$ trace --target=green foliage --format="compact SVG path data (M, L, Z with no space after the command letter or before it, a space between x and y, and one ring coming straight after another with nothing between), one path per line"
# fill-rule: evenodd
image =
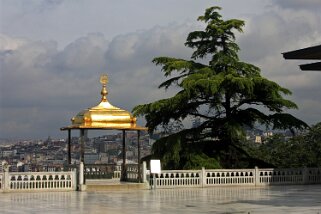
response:
M244 140L245 136L243 129L245 125L252 127L257 123L278 128L295 130L307 127L304 122L283 111L297 108L296 104L289 100L283 98L283 96L292 94L289 90L261 76L259 67L240 61L238 55L239 48L235 41L234 31L242 32L244 21L233 19L224 21L219 13L220 7L211 7L206 10L204 15L197 19L208 24L203 31L194 31L189 34L185 43L186 46L195 49L190 60L181 59L170 57L159 57L152 60L156 65L160 65L164 74L168 79L159 86L160 88L177 87L181 89L177 94L172 97L147 104L136 106L133 110L135 116L145 116L150 133L160 126L166 126L172 121L182 121L186 118L200 117L203 123L197 129L189 130L177 134L160 141L155 145L154 154L163 158L168 167L185 167L182 161L183 153L172 150L181 148L182 141L191 130L193 133L192 144L198 144L205 139L215 139L230 149L229 145L234 145ZM217 152L214 147L210 152L199 151L194 158L185 158L184 161L192 160L189 166L195 166L194 161L207 159L203 154L207 153L206 157L213 158ZM200 63L195 60L205 58L209 64ZM260 111L256 106L260 106ZM170 137L175 137L176 141Z
M169 169L176 169L180 168L180 162L181 156L180 158L180 153L182 149L181 142L181 138L178 134L174 134L167 137L165 137L161 139L154 143L152 150L153 154L156 154L152 157L155 158L160 159L163 164L162 168Z
M199 154L189 153L186 158L187 158L185 165L184 164L183 169L200 169L203 167L207 168L208 169L217 169L222 168L219 162L219 161L214 158L211 158L206 155L203 153Z
M164 137L154 143L152 150L153 155L150 158L160 159L162 164L162 168L167 169L201 169L202 167L213 168L221 168L221 167L218 161L215 157L209 157L204 151L207 145L204 142L200 143L194 143L189 140L193 137L187 133L185 129L183 131ZM187 132L191 133L190 131Z
M300 135L290 138L287 141L283 135L276 135L268 139L264 144L260 145L248 145L246 149L253 157L258 157L266 162L272 164L272 166L280 168L287 168L310 167L321 167L321 122L310 128L309 131Z

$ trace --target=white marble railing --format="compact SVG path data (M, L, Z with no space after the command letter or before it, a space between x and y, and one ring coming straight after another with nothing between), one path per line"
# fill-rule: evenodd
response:
M259 168L251 169L210 169L208 170L203 168L202 170L165 170L158 174L151 175L150 180L150 185L155 188L166 188L189 187L229 186L235 185L242 186L276 185L281 184L321 184L321 169L319 168L286 169L257 169Z
M121 177L121 171L114 171L113 174L113 179L120 179Z
M299 184L310 183L305 179L307 175L306 173L306 169L302 168L303 169L259 169L259 183L262 184Z
M84 168L84 174L87 180L88 179L120 179L121 177L122 166L121 165L109 164L86 164ZM128 181L134 181L138 179L138 165L136 164L126 164L127 173L127 177Z
M70 171L66 172L4 172L2 178L2 182L1 186L3 191L11 192L14 191L45 191L64 190L62 191L71 190L76 190L76 171Z
M307 175L307 179L309 184L320 184L321 182L321 169L319 168L308 168L307 170L306 168Z
M84 174L87 180L88 179L120 179L121 177L122 170L122 166L121 165L109 164L86 164L84 167ZM138 164L126 164L126 171L127 181L132 182L138 182L139 177L138 175L139 171L138 168Z
M234 169L232 170L205 170L206 175L205 179L205 186L230 185L251 185L255 184L255 169Z
M151 185L154 185L154 182L156 182L156 187L162 188L183 187L201 187L202 185L202 171L200 170L189 170L184 170L186 171L180 170L165 170L160 173L161 174L156 174L151 176Z
M84 174L87 180L88 179L109 179L114 178L114 172L119 170L120 166L113 164L85 164L84 169Z
M139 177L138 175L139 171L138 169L139 165L137 164L128 164L126 165L127 181L134 182L138 181Z

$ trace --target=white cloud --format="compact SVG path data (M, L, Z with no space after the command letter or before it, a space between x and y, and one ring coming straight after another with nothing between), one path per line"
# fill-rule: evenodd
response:
M0 135L4 137L14 137L25 136L29 132L31 136L47 136L50 128L56 135L63 120L69 123L69 118L73 115L67 115L71 110L73 105L78 105L81 109L86 107L83 102L90 96L89 102L95 100L90 97L91 92L96 89L92 86L103 67L104 51L98 51L99 48L106 48L101 36L93 35L88 35L88 37L82 38L76 41L64 50L58 51L56 42L35 42L29 41L14 50L2 52L0 55L1 71L0 87L1 91L0 96L0 115L1 119L0 130ZM75 111L82 110L75 108Z
M0 34L0 51L4 51L15 50L25 44L26 44L27 40L25 39L9 37L9 36L2 34Z
M106 9L105 1L87 5L83 0L76 4L71 1L52 1L45 5L46 1L37 1L23 9L21 4L7 3L6 10L1 17L11 21L4 23L0 37L0 137L45 137L49 134L53 136L64 136L64 133L60 133L59 128L70 123L70 118L83 109L95 105L100 98L99 74L108 72L110 78L108 99L115 105L131 111L135 105L153 101L172 94L175 89L165 92L156 88L164 79L161 69L152 64L152 58L159 56L170 56L189 59L192 51L183 46L188 33L200 27L187 19L195 20L207 7L213 5L212 1L201 4L186 0L186 9L181 9L181 2L167 6L163 3L148 3L143 13L136 4L126 2L138 10L125 9L121 3L116 3ZM313 9L295 7L289 0L285 3L267 1L273 6L266 9L254 10L251 16L248 12L256 1L245 1L254 3L236 7L234 1L223 1L232 4L230 11L239 10L246 14L246 22L245 33L237 38L241 47L241 58L262 68L262 74L294 92L291 98L299 105L300 110L293 113L310 123L320 121L321 89L320 85L321 73L301 72L297 66L303 62L284 60L280 53L320 43L321 32L319 28L320 14ZM229 12L228 18L239 18ZM23 39L16 37L22 35L33 40ZM169 8L170 13L164 13ZM223 14L227 9L223 7Z
M288 9L286 8L297 10L307 9L308 10L315 10L317 11L321 9L321 2L318 0L303 0L305 1L299 0L273 0L273 4L278 6L284 9Z
M120 34L125 34L139 30L150 29L157 25L166 25L170 23L174 23L181 24L188 21L195 23L198 16L202 14L206 8L218 4L224 8L224 13L230 17L235 17L235 14L241 14L253 12L258 14L262 9L262 5L265 5L265 0L252 0L240 1L228 0L220 1L204 0L200 1L190 0L182 0L178 1L166 0L159 1L141 0L124 0L120 1L100 0L91 1L87 0L70 0L66 1L60 0L11 0L7 1L1 1L1 8L0 19L5 21L1 21L1 32L11 35L30 38L34 40L54 40L58 42L59 48L64 48L65 46L83 35L94 32L102 32L109 40Z
M106 69L105 64L104 54L108 47L108 42L102 34L90 34L85 37L80 38L70 44L56 54L48 65L56 73L72 74L73 75L78 74L73 78L82 77L80 78L91 76L91 71L102 72Z
M309 123L315 123L320 121L321 117L315 116L320 114L321 98L321 73L317 72L304 72L299 69L298 65L308 63L307 61L289 60L285 60L281 53L311 46L321 44L321 30L318 25L321 21L321 17L319 13L312 10L308 11L306 7L293 9L296 4L294 0L292 5L288 5L291 9L285 9L278 7L270 7L265 13L249 17L247 21L244 35L241 35L239 40L242 51L241 52L241 58L260 67L264 76L278 83L282 86L290 89L294 94L288 98L298 103L299 111L292 111L290 112ZM313 6L313 1L309 2Z
M85 108L93 106L100 101L100 90L99 77L101 73L108 73L110 77L109 90L109 98L110 102L129 111L136 105L141 103L150 102L165 96L164 91L158 89L157 87L164 79L159 67L154 66L151 61L154 57L166 55L184 58L190 56L191 51L187 50L183 44L188 32L192 30L190 25L170 25L166 27L155 27L151 29L130 34L120 35L108 42L102 34L90 34L74 41L62 50L58 50L56 42L35 42L29 41L6 54L0 54L0 60L3 69L0 87L1 112L0 135L10 137L27 137L27 132L32 136L39 136L44 137L50 134L54 136L62 135L59 131L60 126L69 125L71 117Z

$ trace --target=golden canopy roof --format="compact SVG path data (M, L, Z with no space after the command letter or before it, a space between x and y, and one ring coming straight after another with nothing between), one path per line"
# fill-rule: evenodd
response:
M104 74L100 76L100 81L102 85L101 96L102 94L101 102L97 105L93 107L84 110L80 112L74 117L71 120L73 125L61 128L61 130L76 129L110 129L133 130L147 130L147 127L141 127L136 124L136 119L131 113L127 111L114 106L108 102L107 98L108 92L106 88L108 81L108 75Z

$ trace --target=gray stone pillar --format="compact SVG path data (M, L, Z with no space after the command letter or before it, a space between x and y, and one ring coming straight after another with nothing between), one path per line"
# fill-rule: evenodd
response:
M4 174L3 179L3 186L4 184L3 188L4 192L8 192L10 189L10 182L9 171L9 167L10 167L7 162L3 165L3 170Z
M84 163L82 162L80 162L79 168L78 179L79 177L79 182L78 187L79 191L83 191L86 190L85 180L84 175Z
M310 184L309 173L309 169L306 167L305 166L302 170L302 176L303 176L302 180L303 184Z
M202 167L202 169L200 177L201 181L200 179L201 185L201 187L205 187L206 185L207 179L206 170L205 172L205 167Z
M77 189L77 170L76 169L72 169L72 189L76 191Z
M147 180L147 170L146 163L147 162L143 161L142 166L142 183L145 183Z
M253 174L254 178L254 182L255 186L261 185L260 184L260 175L259 168L256 166L254 170L254 176Z

